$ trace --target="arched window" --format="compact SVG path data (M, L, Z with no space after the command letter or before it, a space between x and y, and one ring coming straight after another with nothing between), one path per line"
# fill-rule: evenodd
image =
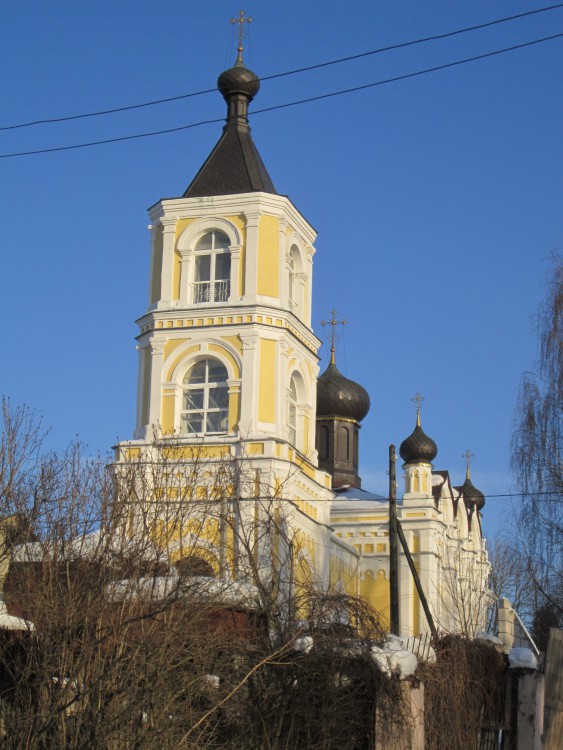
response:
M320 459L329 459L330 434L328 426L324 425L320 425L318 432L318 451Z
M203 576L211 578L215 577L214 571L212 565L206 560L195 555L190 555L179 560L174 564L180 575L188 577L197 576Z
M291 444L295 446L297 442L297 390L294 376L290 381L290 385L288 393L288 437Z
M229 239L224 232L214 230L202 236L195 245L195 268L193 288L193 304L199 304L213 302L227 302L230 292L230 264L231 260L229 248Z
M338 437L337 458L341 460L349 460L349 449L350 437L348 428L344 426L339 426L338 433Z
M181 431L185 434L227 433L228 429L228 399L227 370L220 361L213 359L203 359L196 362L189 370L184 379L183 386L184 390L181 417Z

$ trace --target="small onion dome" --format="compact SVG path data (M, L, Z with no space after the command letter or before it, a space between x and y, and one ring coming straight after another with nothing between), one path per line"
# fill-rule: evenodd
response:
M249 102L255 97L259 90L260 86L260 81L257 75L253 72L245 67L243 63L238 63L233 67L226 70L219 76L217 83L218 88L224 99L228 102L231 97L236 94L241 94L248 97Z
M485 497L483 493L472 484L468 470L465 481L461 488L464 498L467 503L474 503L478 510L481 511L485 504Z
M333 359L323 374L319 377L317 385L317 416L332 416L351 419L358 422L362 421L369 411L370 407L370 401L369 394L360 384L348 379L339 372Z
M399 451L401 457L405 463L423 463L421 462L431 463L436 456L438 451L436 443L428 436L425 433L421 427L419 415L417 418L417 424L412 434L401 443Z

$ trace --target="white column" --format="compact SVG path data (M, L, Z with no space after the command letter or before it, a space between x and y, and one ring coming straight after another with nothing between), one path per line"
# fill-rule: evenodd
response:
M148 303L149 309L157 305L158 300L153 300L152 296L153 278L156 270L155 267L156 260L155 255L156 238L157 234L157 228L152 224L147 226L150 232L150 243L151 247L150 260L149 283L148 294Z
M147 347L142 347L137 344L138 358L138 368L137 391L136 427L134 437L138 439L145 436L143 428L146 426L143 423L143 405L145 388L144 377L145 368L144 367L145 358L147 355Z
M305 249L307 266L306 270L307 276L305 307L303 315L303 322L309 327L311 327L312 305L312 291L313 269L313 257L316 249L311 245L307 245Z
M151 359L150 376L150 389L149 416L148 425L160 433L162 389L162 372L164 345L164 341L151 341L150 346Z
M288 343L282 338L278 343L278 386L280 395L276 400L276 432L281 436L287 439L287 401L288 379Z
M307 284L307 277L305 273L302 272L295 274L295 282L297 286L297 293L296 297L297 303L297 308L296 312L298 316L303 322L307 323L307 315L306 308L308 309L309 305L308 301Z
M246 332L240 334L243 349L242 356L241 399L240 409L239 432L242 438L246 438L255 427L257 420L258 388L258 351L259 335L255 332Z
M401 635L413 635L413 607L414 595L413 591L414 583L412 575L405 556L402 552L399 556L399 614ZM412 550L412 531L404 530L406 540L409 550Z
M241 379L235 380L229 380L227 381L229 401L229 412L231 405L231 396L239 396L239 405L238 424L240 423L240 405L241 383ZM229 422L228 430L230 434L234 432L234 425ZM238 431L240 428L238 425L237 429Z
M258 272L258 254L259 232L259 225L260 213L246 214L246 247L245 270L245 302L248 304L256 304L257 300Z
M315 436L314 431L315 425L313 421L314 410L310 404L303 404L300 408L304 422L306 417L308 420L308 434L304 434L303 445L302 449L304 453L310 460L314 460L313 452L316 454L315 447Z
M194 254L192 249L183 249L178 252L180 252L181 260L180 283L180 291L179 300L183 306L192 304L191 288L193 280L194 266L193 258Z
M162 263L161 290L159 306L169 306L172 298L172 287L174 256L175 233L176 227L176 218L165 218L161 220L163 228L163 252Z
M243 294L243 290L239 288L239 274L242 245L234 245L229 247L231 256L230 277L230 295L228 301L229 304L235 304Z

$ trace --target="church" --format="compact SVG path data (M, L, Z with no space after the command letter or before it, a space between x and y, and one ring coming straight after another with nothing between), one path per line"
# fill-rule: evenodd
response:
M362 597L390 627L389 500L362 489L358 469L360 425L371 405L366 389L339 373L333 342L329 367L320 376L318 351L321 343L313 329L311 317L316 232L288 197L278 194L251 136L247 108L260 89L259 78L244 65L240 46L236 64L218 77L218 88L227 105L226 123L218 141L181 197L161 199L149 209L151 246L148 310L139 318L137 422L134 437L116 446L115 469L118 477L132 461L146 467L155 464L155 441L174 453L174 468L151 480L154 497L165 498L172 514L179 497L196 498L199 509L218 501L237 521L227 530L202 520L172 527L155 516L154 526L165 538L170 562L215 579L238 581L245 575L235 532L253 525L253 552L261 570L271 567L272 549L282 543L258 532L257 520L266 503L285 532L287 564L292 568L291 586L315 585L319 589ZM486 500L470 481L469 466L464 484L454 487L447 472L433 469L439 447L423 430L419 407L414 431L400 445L405 490L398 504L398 517L426 599L438 630L473 635L483 627L490 600L487 584L489 566L479 517ZM399 554L399 618L401 635L418 636L430 630L406 555ZM226 466L237 466L236 477L217 483Z

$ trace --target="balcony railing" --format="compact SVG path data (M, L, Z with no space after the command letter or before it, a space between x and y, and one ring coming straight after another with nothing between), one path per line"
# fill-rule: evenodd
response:
M227 302L230 294L230 280L218 280L216 281L205 281L195 282L192 284L193 290L193 304L215 303L220 302Z

